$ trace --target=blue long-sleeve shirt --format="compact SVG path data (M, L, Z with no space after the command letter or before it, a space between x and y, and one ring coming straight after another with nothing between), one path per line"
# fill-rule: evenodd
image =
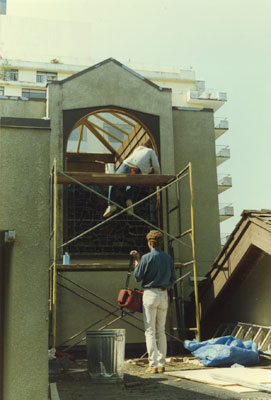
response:
M173 260L171 256L159 249L153 248L149 253L143 255L138 265L134 271L134 277L138 283L142 280L142 287L145 288L157 287L162 288L166 288L171 287L176 279L176 271L174 267Z

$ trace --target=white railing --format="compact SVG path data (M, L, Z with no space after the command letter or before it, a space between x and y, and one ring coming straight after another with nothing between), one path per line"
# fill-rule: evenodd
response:
M222 216L233 216L234 214L234 208L232 204L231 203L227 204L222 203L224 204L219 204L219 215Z
M216 155L217 157L221 157L230 158L230 148L229 146L221 145L217 145L216 148Z
M202 100L212 100L227 101L227 93L223 91L223 92L213 89L204 89L204 91L200 90L190 90L189 93L188 93L191 100L195 99Z
M225 118L219 117L215 117L214 120L214 125L215 129L229 129L229 124L228 119L224 117Z
M232 186L232 178L229 174L225 175L219 174L218 177L218 185L225 186Z

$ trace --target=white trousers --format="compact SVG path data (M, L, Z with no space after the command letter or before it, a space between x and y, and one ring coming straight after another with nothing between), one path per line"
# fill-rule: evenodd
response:
M167 290L163 291L160 289L152 288L150 289L144 289L143 300L143 314L145 330L146 344L148 354L149 364L150 367L155 368L159 366L164 367L167 349L167 343L165 329L166 320L168 304L168 297Z

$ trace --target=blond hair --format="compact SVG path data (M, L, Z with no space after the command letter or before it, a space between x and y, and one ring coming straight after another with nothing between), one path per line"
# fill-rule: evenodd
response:
M163 235L160 231L156 230L151 230L146 236L146 237L148 241L151 245L153 248L157 248L161 249L163 245Z

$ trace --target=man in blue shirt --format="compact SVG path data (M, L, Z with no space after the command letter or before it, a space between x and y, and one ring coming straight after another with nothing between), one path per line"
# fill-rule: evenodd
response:
M168 305L168 297L167 288L171 287L176 279L176 272L174 267L173 260L169 255L162 251L163 241L163 236L161 232L156 230L151 230L146 236L150 252L141 257L135 249L130 253L135 255L136 264L134 272L134 276L137 282L142 281L142 286L144 290L143 299L143 315L145 330L146 344L149 362L149 368L145 371L148 373L161 373L165 371L165 361L167 349L167 343L165 331L166 320Z

